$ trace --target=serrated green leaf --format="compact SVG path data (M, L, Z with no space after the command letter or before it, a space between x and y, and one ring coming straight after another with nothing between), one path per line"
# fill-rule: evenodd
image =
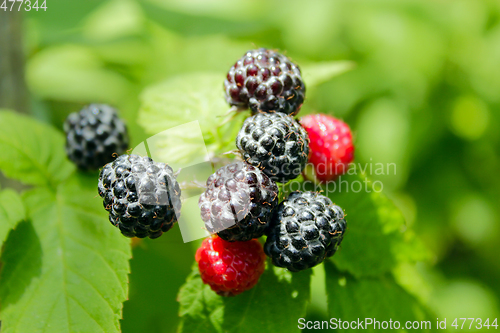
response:
M20 181L26 184L37 185L49 185L53 187L58 183L68 177L70 173L74 170L74 166L68 161L65 155L64 148L65 143L63 135L53 128L26 116L12 112L0 110L0 152L0 168L6 176Z
M25 209L20 197L16 192L10 189L6 189L0 192L0 251L5 240L10 230L14 228L16 224L26 218Z
M355 67L355 63L351 61L332 61L330 62L323 62L311 64L307 64L303 66L300 66L302 72L302 76L307 89L321 84L328 81L333 78L346 72L353 69Z
M95 184L96 180L95 175L86 176L75 174L53 191L45 187L36 188L26 193L23 198L28 209L29 223L24 223L14 231L7 241L3 257L4 263L0 278L0 289L2 328L4 332L120 332L119 319L121 318L122 302L127 299L127 291L130 251L129 240L123 237L118 230L110 225L100 199L96 194Z
M296 319L304 317L310 297L310 271L294 273L269 265L261 277L259 283L252 289L234 297L226 298L219 296L203 283L198 272L198 266L194 265L192 274L188 278L186 283L181 289L179 294L181 322L178 332L182 333L197 332L219 332L237 333L272 332L293 332L298 331Z
M380 322L392 320L400 322L400 328L403 329L407 321L419 321L419 325L422 325L422 321L429 321L431 316L428 310L424 307L412 296L396 283L390 275L386 275L375 278L367 278L357 279L347 273L342 273L337 270L331 262L325 262L326 278L326 287L328 303L328 309L329 317L340 319L343 321L357 321L358 317L362 322L367 318L375 319ZM367 326L362 326L369 331L380 331L382 328L371 325ZM428 325L427 330L423 329L423 331L432 331Z
M172 78L164 82L146 89L141 96L141 107L139 113L139 122L148 134L155 135L154 139L148 141L150 151L155 151L169 158L161 159L168 163L183 162L200 159L205 160L205 146L212 152L218 152L235 149L234 139L236 135L235 129L239 129L246 113L237 114L234 119L223 124L229 107L225 101L222 87L223 76L211 73L193 73ZM193 124L189 129L183 128L187 124ZM199 138L202 142L200 148Z
M225 101L222 86L225 77L219 73L193 73L177 76L169 79L159 84L147 88L141 95L141 106L139 116L139 122L149 134L155 134L176 126L198 120L204 129L211 128L218 125L221 121L219 117L225 114L229 108Z
M347 230L340 248L332 259L341 271L348 271L356 277L381 275L396 267L398 262L424 260L428 259L429 253L411 231L406 230L404 217L397 207L382 192L374 192L380 190L379 185L372 187L372 183L364 175L343 175L337 181L326 186L315 188L315 190L321 190L335 203L344 209L346 214Z

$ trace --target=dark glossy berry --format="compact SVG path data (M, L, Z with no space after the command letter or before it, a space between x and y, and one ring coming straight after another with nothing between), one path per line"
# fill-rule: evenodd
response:
M253 113L262 112L270 113L277 112L293 115L298 113L304 101L305 95L305 86L302 80L301 73L299 67L282 54L268 49L261 48L256 50L250 50L228 71L224 85L227 102L231 105L245 108L249 107Z
M107 105L97 104L91 104L80 111L70 114L67 118L64 124L64 130L66 134L66 151L68 158L74 162L80 169L87 170L96 170L103 166L114 159L113 154L121 155L128 149L129 140L126 127L122 120L118 116L117 111L113 108Z
M170 229L179 218L181 209L181 190L170 166L164 163L154 162L151 158L135 155L121 155L113 162L105 165L99 176L98 189L99 194L103 199L104 208L109 212L109 219L112 224L120 229L123 235L129 237L148 238L157 238Z
M202 218L208 231L212 233L216 233L223 239L227 241L247 241L253 238L257 238L263 235L268 225L272 211L278 204L278 186L260 170L243 162L237 162L221 168L208 178L206 191L200 196L199 203Z
M329 198L314 192L294 192L274 210L271 224L267 232L268 236L264 248L267 255L271 258L274 265L286 268L293 272L301 271L315 266L335 253L342 241L346 228L346 223L343 210L338 206L333 204Z
M266 113L260 113L246 119L241 130L239 132L236 141L236 145L246 162L259 168L274 181L284 183L295 178L300 175L307 162L309 151L309 140L306 131L290 116L280 113L264 114Z

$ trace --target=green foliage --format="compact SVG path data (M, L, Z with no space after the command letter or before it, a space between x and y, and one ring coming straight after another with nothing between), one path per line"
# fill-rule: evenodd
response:
M429 253L410 231L404 231L405 222L401 213L387 197L380 193L373 191L372 183L366 179L366 185L369 191L356 191L352 184L357 183L364 184L365 176L352 175L341 177L344 188L337 189L317 187L305 183L305 189L323 191L337 204L345 208L348 229L340 249L332 258L324 263L326 273L324 283L327 291L329 317L347 320L369 317L381 320L428 320L431 313L413 296L395 281L390 273L401 263L428 259ZM274 267L266 271L256 288L235 298L244 302L235 306L232 299L226 300L217 296L200 279L197 267L193 267L193 272L179 294L181 322L181 332L193 332L197 331L218 332L252 332L269 329L286 332L297 331L297 318L303 318L303 313L290 314L294 300L289 298L290 292L282 291L282 282L299 280L307 272L293 273ZM244 324L245 308L254 301L258 302L250 310L261 309L257 304L266 304L265 310L250 316L254 320ZM297 287L301 295L300 286L309 285L309 281L300 281ZM260 299L260 292L264 292L269 298ZM271 279L273 273L285 278ZM335 186L342 186L338 180Z
M22 198L27 210L26 222L21 223L10 235L6 242L2 257L3 266L0 277L0 290L2 327L5 332L71 332L76 331L109 332L120 332L119 321L121 317L122 303L127 297L127 276L129 269L130 248L128 242L117 230L110 228L100 199L96 197L96 174L82 174L72 172L74 168L65 157L63 136L55 130L24 116L4 111L0 113L0 132L2 136L2 153L0 157L0 164L6 175L36 186L23 194ZM6 214L12 221L22 219L22 205L14 194L4 191L1 196L10 207ZM16 168L12 168L13 159L17 159Z
M3 244L7 237L9 231L15 227L17 223L25 219L26 215L24 206L18 194L14 191L10 189L6 189L0 192L0 250Z
M197 121L202 132L204 143L212 153L221 153L234 149L234 139L244 118L248 115L248 111L239 112L236 116L228 114L229 106L225 101L222 86L224 76L220 73L195 72L193 73L175 76L161 83L146 88L141 97L141 107L139 113L139 124L143 126L146 132L156 136L156 139L148 140L150 150L160 153L164 159L170 163L181 161L185 163L189 161L205 155L196 141L198 133L178 126ZM312 86L317 85L345 72L352 68L353 64L349 62L330 62L326 63L311 64L303 69L304 73L310 80L307 84ZM226 118L235 116L231 121Z
M306 82L308 88L314 87L326 82L336 76L353 69L355 67L355 63L348 61L335 61L333 62L328 62L318 63L301 66L301 70L304 82Z
M358 321L356 319L373 318L381 322L383 321L396 320L402 322L402 327L406 321L420 321L433 319L428 310L424 307L412 296L396 283L392 277L385 275L375 278L368 278L356 279L352 275L339 272L332 263L326 262L324 266L326 271L326 288L328 300L328 313L330 318L340 318L344 321ZM372 325L368 330L371 331L378 331L381 329L373 329Z
M287 271L273 267L269 262L267 268L254 288L235 297L228 298L220 297L213 292L208 285L203 284L199 274L197 265L193 265L193 271L179 293L181 323L178 331L183 333L196 332L222 332L241 333L262 331L285 332L292 332L297 331L296 319L304 317L310 296L310 271L293 274Z
M348 232L340 250L324 267L326 277L314 276L315 287L325 281L329 307L313 295L307 316L317 318L391 315L402 321L425 317L426 310L419 303L429 304L439 317L466 316L473 309L478 316L498 313L500 265L497 257L500 184L499 172L499 77L500 6L497 0L440 2L430 0L390 1L292 1L285 6L279 1L145 1L131 0L81 1L51 0L48 12L26 11L23 22L27 61L25 70L34 116L59 127L69 112L76 111L83 103L100 102L114 103L128 123L133 145L147 139L137 122L137 110L142 102L139 119L149 136L197 118L210 154L216 155L234 149L234 136L246 112L219 128L227 108L221 86L225 71L249 48L268 47L286 52L302 69L308 93L299 117L309 112L329 113L344 119L353 129L356 140L356 162L397 163L398 174L368 176L384 182L384 191L398 205L398 210L385 195L375 193L329 192L329 196L347 211ZM0 278L0 318L6 331L34 330L39 313L25 313L23 322L11 330L10 319L20 317L26 300L22 290L36 297L33 287L60 295L60 304L73 304L74 288L43 284L51 260L60 272L61 260L97 255L85 249L81 254L65 251L58 257L49 245L73 242L52 228L90 228L72 236L98 238L92 246L110 260L111 253L129 252L128 247L108 223L95 192L95 177L78 175L64 157L62 136L50 127L25 117L0 112L0 168L5 176L37 187L22 196L23 205L11 189L0 193L0 241L9 235L2 254L3 269ZM134 250L129 301L124 303L123 332L174 332L177 328L175 293L191 269L193 255L176 228L158 240L146 241ZM48 325L72 322L63 331L116 330L116 317L125 295L122 287L127 276L122 271L112 290L113 308L88 311L105 326L71 313L71 317L55 308ZM224 321L237 322L238 310L225 305L238 301L221 299L204 287L205 300L210 300L210 311L203 315L188 307L188 298L182 300L183 329L191 328L188 318L193 314L202 329L231 331ZM199 153L195 132L174 133L148 141L150 149L161 151L167 161L175 157L181 165ZM277 268L265 274L257 287L273 292ZM278 315L270 328L297 322ZM335 61L346 58L356 63L356 69L332 79L332 75L351 68L352 63ZM49 218L42 205L69 218ZM200 279L192 276L180 296L185 295L190 284L201 286ZM86 276L95 270L82 264L80 273ZM128 271L125 255L115 265ZM52 272L47 276L61 282L64 277ZM66 281L75 282L79 277L68 273ZM346 176L349 184L364 178ZM16 289L4 284L7 279L15 281ZM47 326L45 331L55 332L59 326ZM431 258L426 266L413 263ZM102 227L105 234L90 234ZM24 217L22 205L27 207L28 217ZM418 303L405 289L418 296ZM97 298L85 303L100 304ZM139 91L146 91L139 102ZM152 290L161 297L151 297Z
M403 232L406 228L403 215L385 195L380 192L378 187L373 185L364 175L343 175L336 183L329 184L328 188L322 187L305 186L310 190L323 191L335 203L345 209L348 227L345 237L346 241L342 243L341 249L336 254L333 259L339 269L350 273L356 277L371 276L378 276L394 269L399 262L423 260L428 259L430 254L409 229ZM358 191L360 185L363 189Z
M259 32L266 32L266 26L257 22L250 22L229 20L202 15L198 15L191 13L184 13L174 10L169 9L168 6L164 6L160 3L150 2L142 2L141 4L148 15L152 20L164 26L169 29L175 30L188 35L215 35L223 33L230 35L237 35L254 33Z
M121 325L123 332L160 332L164 333L175 331L179 320L178 312L179 304L177 297L179 289L184 283L186 278L191 273L191 266L194 256L193 247L183 242L179 228L175 226L169 232L154 240L144 239L141 244L133 248L133 260L130 261L131 269L129 288L129 300L124 303L123 318ZM154 286L154 294L160 297L152 297L152 286Z
M367 280L360 280L383 290L387 284L385 277L401 262L427 259L428 255L425 249L413 235L411 231L403 232L405 224L402 214L387 197L374 191L371 183L362 176L345 176L335 185L340 187L331 192L323 188L333 200L347 210L348 231L341 249L333 258L339 270ZM229 300L220 297L211 292L208 286L203 285L195 266L191 275L179 294L181 323L181 332L192 332L196 331L217 332L225 331L234 332L254 331L272 327L277 330L290 331L296 329L295 321L290 323L290 308L294 300L289 298L284 299L277 296L290 297L290 291L282 291L284 282L288 279L271 278L276 274L286 277L292 282L302 274L293 274L277 268L268 269L255 289ZM158 131L198 119L204 136L209 144L216 141L213 128L221 121L213 117L212 111L225 104L214 89L219 79L218 75L198 74L190 74L186 76L177 77L147 90L143 95L143 104L140 115L141 124L152 134ZM181 131L177 137L181 141L166 140L160 141L161 148L169 150L174 141L178 143L177 149L186 149L189 145L189 134ZM395 289L404 296L401 300L406 308L412 308L412 302L417 302L390 278L386 278L391 282L389 287ZM247 320L258 315L246 315L247 311L260 310L258 304L271 304L265 312L269 319L260 312L259 320ZM352 185L358 182L369 190L356 191ZM309 295L309 291L298 308L304 311ZM331 270L327 270L326 282L328 286L333 279ZM293 318L300 318L305 313L297 312ZM376 300L372 299L367 306L375 306ZM238 122L232 122L230 126L239 128ZM286 304L286 308L280 309L278 304ZM305 287L309 288L309 282L303 282ZM270 290L280 292L270 294ZM168 158L175 158L169 153ZM306 294L299 290L300 295ZM234 139L232 134L230 142ZM261 293L269 297L265 298Z
M224 115L229 108L225 102L223 96L222 84L224 77L222 73L194 73L171 78L164 82L148 88L143 92L141 97L142 103L139 115L139 122L146 130L150 134L155 134L173 127L181 125L195 120L199 121L203 132L211 136L206 140L210 141L213 140L213 129L217 127L221 121L220 117Z
M170 163L192 160L200 156L199 145L195 144L195 132L184 129L184 124L197 120L209 150L213 153L234 149L235 129L240 129L240 119L233 120L222 126L233 132L229 133L220 130L221 117L228 108L220 88L222 76L214 73L193 73L175 77L146 89L142 95L142 104L139 115L139 122L153 137L148 139L149 149L161 153L163 158ZM428 259L428 253L410 231L404 232L405 223L401 212L383 194L372 191L356 191L351 188L340 188L328 193L333 201L347 209L348 231L343 246L333 259L339 269L358 278L371 278L372 283L377 283L401 262ZM255 331L276 326L276 330L292 331L296 329L296 323L290 320L289 308L293 300L278 298L274 292L268 300L259 294L270 295L269 291L282 290L284 280L269 278L276 274L291 277L297 276L278 268L268 269L256 288L233 299L226 300L214 294L208 286L204 286L195 267L179 295L181 323L181 332L203 331L210 332L228 331L233 332ZM347 62L333 63L306 66L303 72L309 75L312 85L319 84L351 68L352 64ZM260 309L253 301L272 305L266 308L271 316L247 322L246 310ZM354 181L364 185L365 176L348 176L342 179L344 185L337 182L337 186L350 186ZM391 280L392 286L411 299L401 287ZM310 291L300 305L300 309L304 311ZM287 307L280 311L274 301ZM305 312L298 312L293 318L300 318ZM333 279L327 270L326 282ZM171 128L168 135L161 132ZM365 185L371 187L371 183L367 180ZM290 291L283 295L290 298Z
M74 170L74 166L67 162L64 151L64 138L55 130L49 126L38 122L26 116L21 116L12 112L0 110L0 150L2 153L0 159L0 168L6 176L20 181L26 184L35 185L49 185L53 187L58 183L65 179Z
M243 121L244 117L248 115L247 111L239 113L231 122L221 125L226 117L232 117L228 114L229 108L224 99L222 87L223 75L212 73L192 73L171 78L164 82L146 89L141 96L142 104L139 113L139 122L145 129L147 133L157 135L157 139L148 141L150 149L160 153L168 163L195 161L206 156L205 144L211 152L223 152L234 149L234 141L236 134L240 127L238 123ZM194 125L186 130L181 126L196 120L200 126ZM200 142L196 139L202 136L204 141Z
M104 64L94 52L87 47L72 45L67 45L47 49L39 53L29 64L27 68L27 82L37 92L38 96L45 98L60 99L78 102L89 100L105 102L116 104L131 92L131 85L120 75L106 68ZM52 75L53 80L47 81L47 75Z

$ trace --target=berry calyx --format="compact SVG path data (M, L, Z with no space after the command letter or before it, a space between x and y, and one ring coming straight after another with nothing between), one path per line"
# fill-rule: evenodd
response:
M204 283L210 285L211 289L221 296L234 296L239 294L254 287L265 269L265 254L261 245L258 240L254 239L246 242L229 242L224 240L217 236L212 236L205 239L196 253L195 258L198 265L201 277Z
M309 162L313 164L316 178L322 182L330 181L347 172L349 165L354 159L354 148L352 134L348 125L342 121L331 116L323 114L313 114L301 118L300 122L307 132L310 140L309 146L310 150Z

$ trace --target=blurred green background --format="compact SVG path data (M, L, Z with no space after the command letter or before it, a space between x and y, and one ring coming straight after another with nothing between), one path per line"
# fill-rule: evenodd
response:
M139 95L145 87L180 73L199 71L217 71L221 73L221 87L224 73L248 48L267 47L282 50L300 65L320 61L353 60L357 68L310 90L300 115L313 112L330 113L345 120L354 131L356 140L356 163L397 163L397 174L371 176L384 182L384 190L404 213L406 220L433 253L432 262L400 268L399 276L440 317L494 317L499 315L500 275L499 245L500 185L500 2L496 0L346 1L319 0L307 1L135 0L47 0L48 11L23 12L23 46L26 56L25 76L30 98L29 111L37 118L60 128L65 117L89 102L109 103L118 107L128 122L134 147L147 137L134 121L139 105ZM123 332L175 332L178 321L176 295L193 262L194 247L184 246L177 227L159 240L143 242L134 248L130 279L130 299L124 304ZM324 299L314 292L309 318L326 319ZM416 270L420 280L414 282Z

